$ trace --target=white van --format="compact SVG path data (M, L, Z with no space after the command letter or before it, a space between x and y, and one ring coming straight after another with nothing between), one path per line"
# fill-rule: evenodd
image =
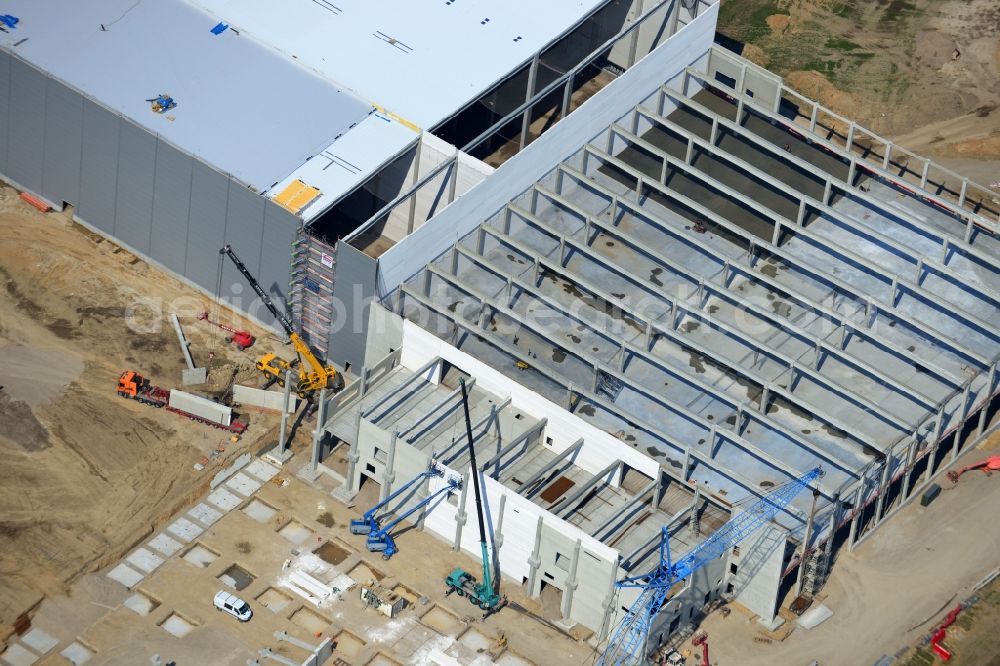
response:
M217 610L223 611L232 615L242 622L248 621L252 616L252 611L249 606L245 601L238 597L225 591L220 591L215 595L214 604Z

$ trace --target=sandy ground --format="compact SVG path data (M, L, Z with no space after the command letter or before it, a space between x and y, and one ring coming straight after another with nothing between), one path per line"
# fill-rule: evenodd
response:
M823 590L823 603L833 611L833 617L811 631L798 628L783 642L767 644L754 641L761 627L735 611L726 619L715 613L701 625L709 633L713 666L770 666L776 663L805 666L815 659L822 666L868 666L884 655L892 655L918 640L955 602L971 595L971 587L1000 564L1000 524L996 520L996 508L1000 500L1000 477L969 472L954 487L945 479L946 489L932 505L922 509L916 501L909 505L853 552L839 553L830 580ZM965 465L990 455L988 451L974 451L962 460ZM1000 436L994 435L992 442L1000 446Z
M930 156L987 186L1000 178L1000 34L1000 4L992 0L778 0L723 0L719 32L747 44L744 54L786 78L788 85L908 148Z
M275 417L250 414L251 427L243 441L232 445L225 432L116 397L114 390L120 372L134 368L164 387L179 387L183 359L173 330L166 318L172 305L187 307L189 316L183 319L197 363L206 364L209 350L216 350L208 389L224 387L236 366L245 368L239 376L256 378L252 365L255 348L242 354L226 347L219 331L193 319L194 310L206 309L207 299L56 213L42 214L22 203L14 190L0 187L0 403L0 454L4 461L0 479L0 639L16 617L47 595L62 592L70 581L113 560L178 509L205 485L216 464L196 473L192 465L224 443L227 448L220 461L273 436Z

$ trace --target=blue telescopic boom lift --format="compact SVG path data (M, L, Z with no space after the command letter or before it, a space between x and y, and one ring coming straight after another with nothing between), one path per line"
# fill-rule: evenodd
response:
M365 513L361 519L353 519L350 523L350 532L355 535L366 535L381 530L379 519L391 513L391 510L385 510L395 499L426 479L444 476L443 471L432 463L429 468L393 492Z
M446 485L433 492L408 510L397 517L387 525L368 534L366 544L369 551L374 552L381 552L383 559L388 560L398 551L396 544L391 532L397 525L411 515L429 505L431 511L437 504L431 505L436 500L440 500L446 495L461 489L462 484L460 479L449 479Z
M653 621L667 601L667 594L676 585L710 562L717 559L779 513L808 485L824 473L816 467L795 480L776 489L750 506L743 512L733 518L687 555L676 562L671 562L668 529L661 528L660 557L658 566L652 571L643 575L627 577L615 583L618 588L640 588L641 592L613 633L597 664L601 666L636 666L645 663L648 637Z

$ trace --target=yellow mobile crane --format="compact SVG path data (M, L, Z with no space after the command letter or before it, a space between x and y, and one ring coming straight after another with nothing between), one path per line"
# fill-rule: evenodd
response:
M246 267L233 251L229 244L218 252L229 257L268 309L284 328L297 355L297 361L289 362L270 352L258 359L256 366L272 383L276 381L283 388L286 371L291 370L298 366L298 381L294 388L299 397L309 399L313 393L325 388L340 390L344 385L343 379L335 368L320 361L307 344L297 333L289 319L277 309L270 298Z

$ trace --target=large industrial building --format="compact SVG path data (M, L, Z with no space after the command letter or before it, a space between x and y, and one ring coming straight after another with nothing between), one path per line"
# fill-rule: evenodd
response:
M14 2L23 22L3 40L0 170L9 182L73 213L82 222L243 310L257 314L235 274L220 272L216 249L229 242L320 349L355 380L318 411L331 446L347 452L348 472L336 496L349 501L364 483L378 484L383 497L434 463L456 478L470 475L458 381L469 384L475 447L503 585L523 585L531 596L558 595L563 622L584 625L600 645L637 595L614 584L656 566L661 527L668 527L675 556L694 548L752 501L820 466L824 475L762 530L690 579L664 606L651 633L652 650L716 599L737 599L769 624L788 590L808 594L821 584L837 547L854 547L970 448L996 419L1000 349L1000 207L990 192L785 88L781 79L713 43L719 4L710 1L402 3L392 11L361 0L288 2L278 16L261 1L177 0L151 5L101 0L103 16L67 1L58 22L32 23L35 3ZM421 527L477 554L469 491L420 516ZM153 27L186 47L163 52L144 48ZM146 99L166 91L178 101L166 114L151 113ZM432 479L412 501L448 482Z

